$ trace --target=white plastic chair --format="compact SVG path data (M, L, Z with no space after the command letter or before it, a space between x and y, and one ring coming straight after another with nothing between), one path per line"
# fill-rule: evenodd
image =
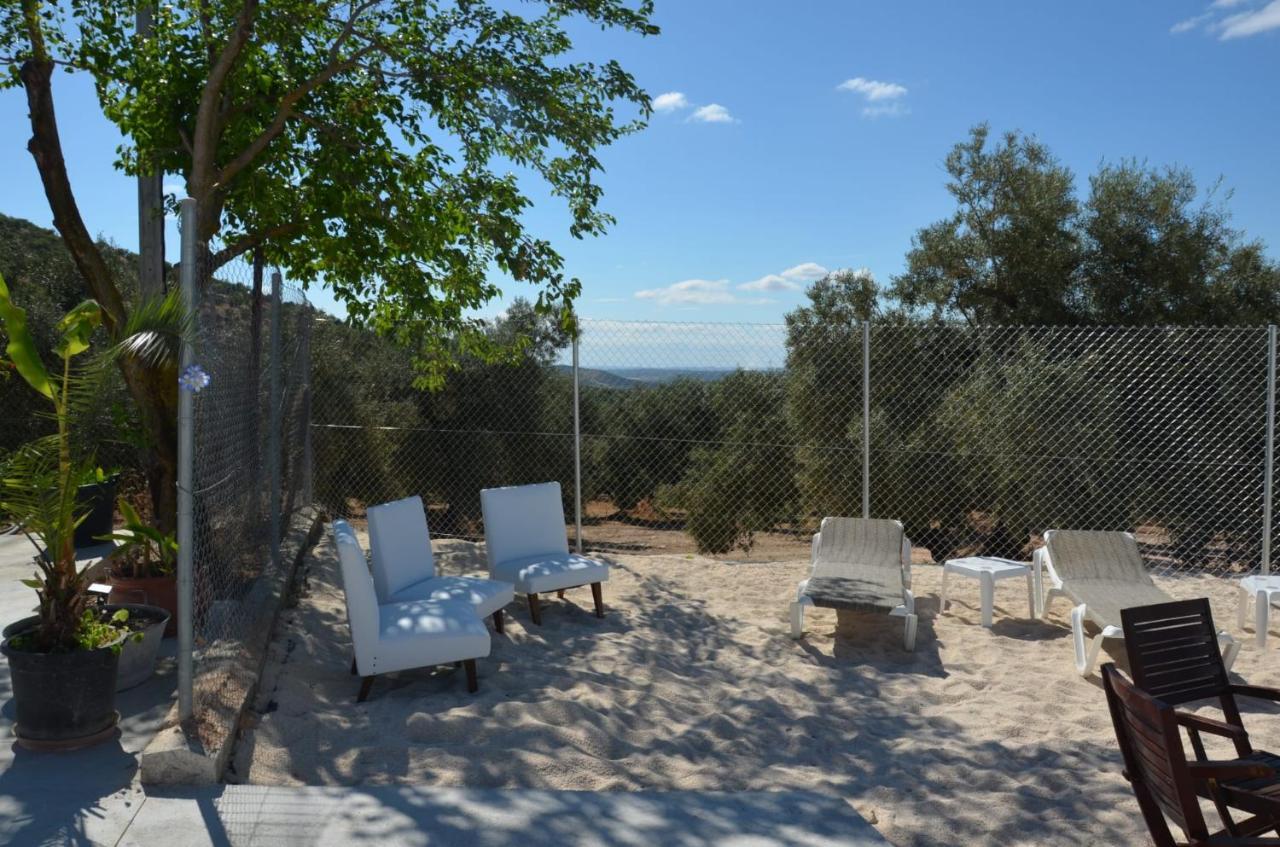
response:
M332 523L332 534L339 554L347 612L354 653L352 671L363 678L356 702L365 702L376 675L409 669L460 663L465 667L469 692L478 690L476 660L490 654L490 635L470 604L454 600L424 600L379 604L364 552L354 532L345 521L337 520Z
M481 490L481 500L490 578L512 584L516 592L527 595L533 623L541 625L540 594L555 591L562 597L566 589L591 585L596 616L603 618L602 583L608 580L608 567L605 563L569 552L560 486L558 482Z
M494 628L499 634L504 632L503 608L512 602L515 593L509 583L487 579L437 575L423 503L419 496L412 497L368 508L373 577L380 604L419 600L455 600L471 603L480 619L492 616Z
M1173 598L1153 583L1134 537L1128 532L1067 530L1047 530L1044 535L1045 545L1034 552L1033 571L1038 586L1047 575L1049 587L1037 613L1042 619L1053 601L1061 596L1075 604L1070 614L1076 671L1084 678L1091 674L1106 639L1124 639L1119 612L1123 608L1171 602ZM1224 666L1229 672L1237 656L1240 644L1224 630L1218 632ZM1090 640L1086 637L1085 620L1093 622L1101 631Z
M791 636L797 640L803 636L805 608L814 606L852 611L886 612L891 616L904 618L904 646L909 652L915 649L918 622L911 585L911 544L900 522L895 520L825 517L812 538L809 577L798 583L795 598L790 606Z

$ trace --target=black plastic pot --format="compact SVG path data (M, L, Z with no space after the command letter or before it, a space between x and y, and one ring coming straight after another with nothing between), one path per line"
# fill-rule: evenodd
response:
M80 508L90 510L82 523L77 526L74 535L74 545L78 548L89 547L102 544L98 537L112 533L114 526L114 515L118 477L113 476L100 483L95 483L79 486L77 493L77 503Z
M22 746L34 749L75 749L99 742L111 736L119 719L115 706L115 692L119 655L119 641L108 647L62 653L38 653L15 649L12 640L28 631L32 625L19 626L6 627L7 638L0 644L0 653L8 659L16 716L15 735Z

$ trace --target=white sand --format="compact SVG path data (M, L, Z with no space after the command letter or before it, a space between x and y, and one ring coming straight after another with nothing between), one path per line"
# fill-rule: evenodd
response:
M671 789L810 789L844 797L896 844L1135 845L1147 843L1137 807L1123 778L1100 685L1075 675L1064 600L1043 623L1028 620L1025 581L998 583L994 629L980 628L976 581L954 581L950 614L937 617L940 567L915 567L921 617L917 651L903 652L901 620L864 616L837 632L832 611L810 612L807 639L796 643L787 636L786 605L805 563L735 565L697 557L614 556L603 622L590 615L590 592L579 588L562 601L544 601L544 627L533 627L521 602L509 608L507 635L494 637L492 656L480 662L480 693L468 696L460 672L423 670L378 678L368 703L355 704L358 681L348 673L350 645L334 550L327 538L309 560L302 596L278 627L257 707L260 714L238 746L232 778L259 784L391 784L596 790ZM1159 580L1173 597L1211 596L1217 622L1236 633L1234 583L1202 577ZM1274 652L1259 653L1250 633L1235 669L1254 684L1280 685ZM483 568L474 546L456 541L438 544L445 573L477 573ZM1258 747L1280 750L1280 723L1273 708L1245 716Z

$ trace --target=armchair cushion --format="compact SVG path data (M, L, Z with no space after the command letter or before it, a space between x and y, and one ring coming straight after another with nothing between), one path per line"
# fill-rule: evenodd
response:
M499 562L491 566L491 573L494 579L511 583L516 591L523 594L539 594L608 580L608 564L576 554L563 553L528 557Z
M435 665L488 656L490 651L490 638L488 630L469 604L453 601L412 601L382 605L378 611L378 639L371 669L360 668L360 674L366 675Z
M406 587L392 595L391 602L404 602L424 600L465 602L472 606L476 615L482 619L510 604L514 598L513 588L510 582L466 577L438 576Z
M371 507L367 511L372 559L374 583L381 603L391 602L394 595L411 585L436 576L429 532L423 502L419 496L411 497Z
M487 489L480 491L488 562L492 573L496 564L536 556L567 555L569 551L560 484L556 482Z

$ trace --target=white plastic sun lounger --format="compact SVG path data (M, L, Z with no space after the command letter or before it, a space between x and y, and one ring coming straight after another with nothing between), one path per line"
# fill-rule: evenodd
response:
M455 576L441 576L436 573L428 526L421 497L415 496L369 508L368 515L373 577L380 604L420 600L458 600L471 603L480 619L492 616L495 631L501 634L504 630L503 608L514 600L514 591L509 583L495 580Z
M596 617L603 618L602 583L609 578L608 564L569 551L559 482L537 484L481 490L481 499L488 564L491 578L511 584L515 592L527 595L533 624L541 625L540 594L554 591L561 595L567 589L591 585Z
M465 667L469 691L476 692L478 685L475 659L489 656L490 634L470 603L456 600L420 600L379 604L364 552L351 528L345 521L335 520L331 528L339 555L348 619L354 650L352 670L363 678L357 701L362 703L367 697L376 675L410 669L460 663Z
M808 606L846 610L884 613L905 618L904 643L906 650L914 650L918 620L910 587L911 545L900 522L893 520L825 517L812 541L810 576L798 584L795 598L790 607L792 638L802 638L804 609Z
M1055 598L1065 597L1075 604L1070 616L1077 672L1084 677L1090 676L1105 639L1123 638L1120 611L1125 608L1172 602L1172 598L1154 583L1143 560L1136 541L1131 533L1107 531L1050 530L1044 534L1045 545L1035 552L1034 568L1037 579L1049 578L1049 587L1040 611L1042 618ZM1218 633L1225 667L1230 670L1240 646L1225 630ZM1093 621L1101 630L1090 642L1086 641L1085 620Z

